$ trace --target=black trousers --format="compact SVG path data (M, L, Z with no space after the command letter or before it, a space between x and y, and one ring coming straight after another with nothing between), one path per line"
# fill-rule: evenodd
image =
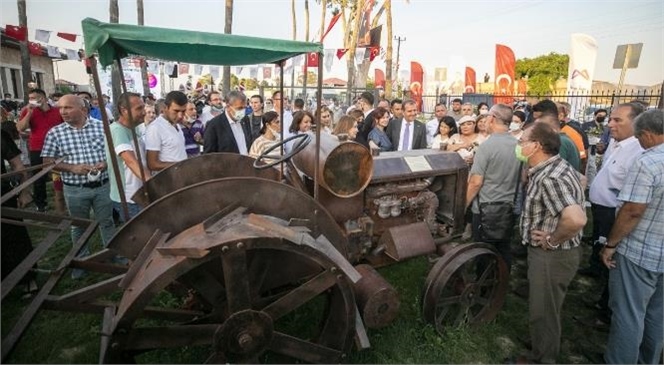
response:
M508 272L511 272L512 255L511 248L511 239L506 241L497 241L487 242L495 247L504 260L507 265ZM474 241L478 242L482 242L480 235L479 227L481 222L479 214L472 213L472 236Z
M10 273L29 255L32 250L32 244L27 230L25 226L20 226L3 222L0 224L1 238L1 277L3 279ZM17 197L14 197L1 206L6 207L17 208ZM21 281L21 283L27 283L35 277L34 272L30 271Z
M33 187L33 197L35 204L38 208L45 208L47 205L47 194L46 189L47 175L41 177L41 178L34 182ZM41 150L39 151L29 151L29 157L31 166L39 165L43 163L43 160L41 156Z
M600 236L608 238L610 232L615 220L616 208L608 207L592 203L593 225L593 242L597 241ZM593 244L592 249L592 253L590 259L590 268L597 271L599 275L599 281L603 288L602 294L598 302L599 308L600 306L608 317L609 309L608 305L609 295L608 283L609 271L601 261L600 252L603 247L602 245Z

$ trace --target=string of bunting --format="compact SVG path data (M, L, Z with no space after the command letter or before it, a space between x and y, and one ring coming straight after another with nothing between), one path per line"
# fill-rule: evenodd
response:
M64 58L59 48L48 44L51 40L51 36L54 32L57 37L75 43L80 35L71 33L50 31L41 29L36 29L34 38L37 42L28 41L28 32L26 27L7 24L5 30L5 34L9 37L21 42L27 41L29 53L36 56L43 56L45 55L52 58ZM65 48L64 55L66 55L66 59L79 61L81 60L81 56L78 50L76 50ZM45 43L43 45L39 43Z

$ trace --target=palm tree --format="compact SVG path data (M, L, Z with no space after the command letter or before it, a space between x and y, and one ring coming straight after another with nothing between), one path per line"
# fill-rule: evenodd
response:
M20 48L22 71L22 77L23 99L26 104L28 101L28 96L29 90L28 83L30 83L32 78L31 67L30 55L28 50L27 41L27 35L26 40L20 42ZM27 23L26 0L17 0L18 11L19 17L19 26L25 28L27 33ZM19 95L14 95L14 97L19 97Z
M387 38L386 61L386 68L385 72L386 76L385 85L385 97L391 100L392 90L392 58L393 46L392 23L391 0L385 0L384 5L385 10L386 14L387 32Z
M232 34L233 9L233 0L226 0L225 5L225 21L224 34ZM226 95L230 92L231 84L231 73L230 66L223 66L223 94Z
M111 69L112 83L112 97L113 105L117 105L118 98L122 91L121 86L121 81L120 77L119 66L114 62ZM110 23L119 23L119 9L118 0L110 0L109 5Z
M295 4L295 0L291 0L291 7L292 25L293 41L297 40L297 34L296 17ZM294 64L291 70L291 85L290 98L293 99L294 97L295 74L295 67Z
M350 14L350 18L347 24L345 42L345 47L349 50L347 54L347 69L348 73L347 82L347 101L350 105L351 89L355 83L355 54L361 22L363 7L364 9L365 0L357 0L355 4L354 14ZM351 25L353 29L351 30Z
M147 64L144 57L141 63L141 78L142 76L144 95L147 96L150 92L148 76L147 71ZM137 11L138 25L143 27L144 23L144 4L143 0L137 0Z

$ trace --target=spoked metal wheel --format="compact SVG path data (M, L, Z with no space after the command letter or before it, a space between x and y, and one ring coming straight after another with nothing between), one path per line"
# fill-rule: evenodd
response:
M105 336L102 342L102 358L104 362L121 363L141 361L152 361L148 354L168 349L193 352L187 362L227 363L290 362L299 361L323 363L342 362L350 350L355 329L356 309L351 282L359 280L359 274L323 234L271 215L261 214L261 203L251 209L241 205L245 197L221 205L226 207L173 236L157 230L138 253L125 244L116 242L118 251L132 252L134 261L121 285L125 289L117 310L107 311L104 328ZM227 179L203 184L163 198L149 207L145 219L155 220L154 213L164 212L160 208L186 201L187 193L190 197L211 195L192 194L192 190L219 191L238 186L271 188L273 202L284 204L278 197L297 195L293 189L282 184L252 179ZM200 315L187 321L155 321L144 316L146 306L154 307L164 295L176 291L190 294ZM299 197L298 211L312 202ZM328 220L321 216L318 227L326 225ZM292 217L308 217L287 212L279 212ZM132 223L140 224L140 214ZM214 198L205 203L215 205Z
M490 245L478 243L473 243L458 246L446 253L434 266L426 279L423 298L423 314L426 320L433 324L438 332L442 334L447 327L457 327L464 324L472 325L493 320L502 307L508 284L508 273L506 265L500 256Z

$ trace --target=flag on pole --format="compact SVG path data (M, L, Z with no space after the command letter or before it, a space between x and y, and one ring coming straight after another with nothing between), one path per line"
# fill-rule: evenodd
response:
M58 32L57 35L59 37L69 41L74 42L76 41L77 35L75 34L60 32Z
M44 43L48 43L50 38L51 32L49 31L38 29L36 29L35 34L35 39L40 42Z
M509 47L498 44L496 46L495 72L494 89L494 104L501 103L511 105L513 101L512 95L514 91L515 59L513 51ZM510 95L500 97L499 95Z
M421 65L417 62L411 62L410 85L409 87L411 99L415 101L419 112L422 112L422 103L423 81L423 69Z
M337 49L336 54L337 58L340 60L342 59L344 55L348 52L348 49Z
M592 88L592 84L597 56L598 48L596 40L592 37L588 35L574 32L571 36L571 43L569 57L567 88L568 95L582 93L589 94ZM590 103L590 97L576 98L570 97L567 99L571 106L570 114L573 119L578 117L582 112Z
M11 25L7 24L5 30L5 34L9 37L13 38L19 41L25 41L27 38L27 29L26 27Z
M476 73L474 69L470 67L466 67L465 70L465 88L464 92L469 93L475 93L476 89Z
M47 53L49 57L54 58L60 58L61 56L59 51L57 47L53 46L47 45Z

